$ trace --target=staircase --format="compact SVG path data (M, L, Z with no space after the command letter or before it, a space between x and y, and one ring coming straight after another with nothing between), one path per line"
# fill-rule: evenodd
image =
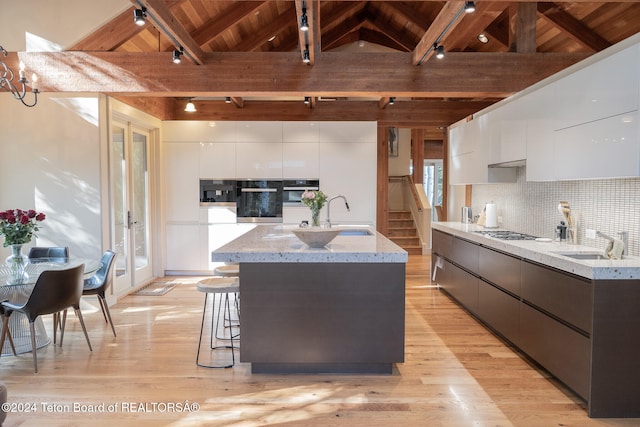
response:
M408 252L411 255L422 255L422 250L416 228L410 211L389 211L388 228L388 238Z

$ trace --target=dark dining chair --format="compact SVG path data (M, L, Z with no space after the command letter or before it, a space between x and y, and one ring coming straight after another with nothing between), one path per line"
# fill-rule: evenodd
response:
M3 327L0 339L0 349L3 345L8 331L9 319L13 312L23 313L29 320L33 359L35 373L38 373L36 338L34 323L38 316L57 313L72 307L80 321L90 351L92 351L90 340L85 326L80 308L80 299L82 295L84 265L80 264L79 266L62 270L46 270L40 274L27 301L23 305L14 304L9 301L0 302L3 312ZM62 322L62 332L64 330L66 315Z
M91 277L84 280L83 296L96 295L98 298L105 322L111 325L112 330L114 337L116 337L116 333L105 296L106 292L112 284L113 278L113 272L115 265L116 253L110 250L106 250L102 256L100 269Z
M28 254L29 261L34 263L47 261L50 262L65 262L69 259L70 253L68 247L57 247L31 247ZM60 313L53 313L53 342L56 343L58 329L62 330L62 326Z

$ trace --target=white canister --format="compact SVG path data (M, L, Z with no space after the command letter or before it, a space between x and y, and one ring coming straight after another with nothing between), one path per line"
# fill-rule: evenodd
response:
M491 203L486 204L485 209L486 214L485 225L486 228L498 228L497 213L497 207L495 203L491 202Z
M462 207L461 218L461 222L464 223L471 223L472 221L472 214L471 207L469 206L464 206Z

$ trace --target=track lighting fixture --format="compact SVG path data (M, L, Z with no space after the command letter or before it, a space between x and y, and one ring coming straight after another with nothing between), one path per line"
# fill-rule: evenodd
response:
M181 58L184 53L182 48L181 47L178 51L177 49L173 51L173 55L172 60L174 64L180 64L181 62Z
M227 96L225 99L225 103L230 104L232 102L231 97Z
M302 14L300 18L300 30L304 32L309 31L308 18L306 14L306 8L303 8L302 10Z
M308 45L307 47L303 53L303 62L307 64L310 63L310 56L308 48Z
M470 13L475 12L476 8L475 3L474 1L466 1L464 6L464 10L466 13Z
M489 42L489 40L487 36L484 34L482 33L478 35L477 38L481 43L485 44Z
M309 105L311 101L311 98L307 96L304 99L304 104Z
M435 54L436 58L440 59L444 58L445 55L444 46L440 45L435 47Z
M394 105L395 103L395 97L390 97L389 100L389 105Z
M136 25L141 26L145 25L146 23L146 16L147 18L146 8L142 8L140 9L135 9L134 12L134 21Z
M190 112L195 112L197 111L195 106L190 97L189 100L185 107L185 110L183 111Z

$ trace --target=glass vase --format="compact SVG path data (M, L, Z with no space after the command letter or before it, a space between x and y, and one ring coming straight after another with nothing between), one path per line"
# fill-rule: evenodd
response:
M12 253L6 259L6 263L8 270L7 283L11 285L22 284L27 283L28 279L28 275L25 269L28 262L28 257L22 253L22 244L9 245Z
M320 226L319 215L320 217L320 209L315 209L311 208L312 218L311 226L318 227Z

